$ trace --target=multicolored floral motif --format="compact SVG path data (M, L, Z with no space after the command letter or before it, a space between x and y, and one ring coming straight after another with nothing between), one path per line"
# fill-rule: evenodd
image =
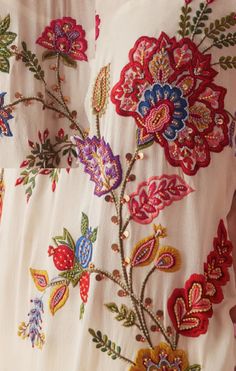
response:
M41 298L33 299L34 307L30 312L30 316L29 323L22 322L18 328L18 335L24 339L30 337L33 346L42 347L45 341L45 336L40 332L42 320L41 315L43 312L43 298L47 289L50 289L49 304L49 310L53 316L65 304L69 297L69 288L70 284L75 288L79 283L80 289L80 294L82 302L80 309L80 318L82 318L85 309L85 305L88 299L88 295L90 283L90 273L86 270L91 262L92 256L93 244L96 240L97 236L97 228L93 229L89 226L89 221L87 215L82 212L81 227L82 236L75 242L68 230L64 228L63 235L52 238L56 247L49 246L48 251L48 255L53 257L53 262L56 268L60 273L55 277L50 280L47 271L30 268L30 272L35 285L38 290L43 293Z
M45 336L43 332L41 331L42 329L41 325L42 323L42 314L44 311L44 307L41 298L36 298L32 300L31 301L33 305L33 306L29 313L28 314L29 318L29 322L27 324L24 322L21 323L18 328L18 334L22 339L29 338L30 338L33 347L37 346L36 347L40 349L41 349L45 342Z
M9 125L8 120L12 119L13 117L8 109L4 109L4 98L6 94L5 92L1 93L0 94L0 136L12 136L12 133Z
M194 190L181 178L177 175L163 175L161 176L154 176L143 182L139 184L137 191L131 194L129 204L128 204L132 220L142 224L148 224L152 222L152 220L158 216L160 211L164 209L167 206L171 205L174 201L178 201L185 197Z
M87 57L85 53L87 49L87 42L85 38L85 32L81 25L76 25L76 20L69 17L63 17L62 19L58 19L51 21L50 26L46 27L44 31L41 36L37 39L37 43L45 48L50 50L52 52L45 54L44 58L45 57L51 57L55 56L59 54L66 59L71 58L75 60L81 60L87 61Z
M148 265L156 258L155 265L158 270L168 272L174 272L180 269L181 261L180 254L178 250L170 246L166 246L160 247L160 238L166 237L166 229L159 225L158 226L154 225L154 234L138 242L135 246L132 253L131 260L131 265L134 267L140 267Z
M149 371L154 370L167 371L186 371L189 364L186 352L180 349L172 350L171 347L164 343L161 343L153 349L142 349L138 351L135 361L135 366L130 367L129 371Z
M105 142L104 138L100 139L96 137L90 138L88 137L84 140L79 139L81 138L75 136L74 138L77 148L78 159L79 159L81 163L85 165L84 171L90 175L90 179L95 183L95 187L94 194L100 197L101 196L108 193L112 190L116 189L120 185L122 178L122 170L119 158L119 156L114 156L111 149L109 144Z
M112 89L111 100L116 106L117 113L123 116L130 116L134 118L138 129L138 146L149 145L155 141L164 148L166 157L172 166L181 166L184 172L189 175L194 175L200 167L207 167L210 162L210 152L220 152L228 143L228 128L229 118L224 108L225 89L213 83L217 73L211 66L211 55L201 53L195 43L187 38L177 41L175 37L170 38L163 32L158 39L144 36L138 39L129 54L129 62L122 70L120 80Z
M214 248L207 257L207 261L204 265L204 274L193 274L186 283L184 289L175 289L170 297L168 301L168 311L175 328L179 334L186 336L196 337L207 332L209 319L213 314L212 304L220 303L223 299L223 295L221 286L225 285L229 278L228 268L232 265L232 258L231 254L233 248L232 243L228 240L226 231L223 220L221 220L218 227L217 237L215 237L213 242Z

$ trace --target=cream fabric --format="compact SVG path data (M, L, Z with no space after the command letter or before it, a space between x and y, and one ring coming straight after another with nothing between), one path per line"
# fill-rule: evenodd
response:
M0 291L2 295L0 307L0 335L1 371L68 371L118 371L128 369L127 365L118 359L114 361L104 353L96 349L87 328L99 329L122 348L122 353L134 360L138 350L148 348L147 343L140 343L135 340L136 328L126 328L114 319L114 315L106 310L104 304L112 301L130 306L129 299L117 297L117 285L106 279L98 283L93 277L83 319L79 320L80 300L78 287L71 289L69 298L65 305L52 317L45 301L43 325L46 336L46 343L41 351L31 348L29 340L21 340L17 335L17 327L20 322L27 319L31 299L38 294L29 272L29 268L47 270L52 277L57 271L47 253L52 237L61 233L65 226L76 240L80 235L81 212L87 213L91 225L98 228L98 237L93 250L93 264L111 272L115 269L121 269L118 255L112 252L111 245L117 241L117 226L110 222L115 210L113 204L93 195L94 186L80 164L68 174L65 169L61 170L56 190L52 192L49 177L39 175L33 195L27 205L23 186L14 187L16 180L20 175L20 169L5 169L4 176L6 187L0 233ZM236 160L233 149L227 147L220 153L211 153L211 162L207 168L202 168L193 176L186 175L180 167L173 167L167 162L162 146L156 144L144 150L144 159L137 162L133 171L137 181L128 183L126 193L130 194L136 190L139 183L154 175L171 174L179 175L195 191L186 197L164 209L153 222L167 228L166 244L178 248L182 258L181 270L172 274L158 272L147 287L146 296L156 299L153 305L154 310L160 309L164 311L164 325L170 324L167 308L167 299L174 289L182 287L192 273L203 273L203 265L212 247L212 241L216 234L218 223L222 218L227 228L227 220L236 186ZM140 36L158 37L163 30L170 36L176 35L182 0L173 0L167 4L166 0L96 0L96 11L101 18L100 35L96 44L95 57L90 44L90 70L88 89L84 79L89 77L86 65L76 72L71 72L67 85L75 104L80 108L81 118L86 113L91 137L96 134L95 117L91 111L91 95L95 79L101 68L110 63L110 84L112 88L119 81L121 69L127 64L129 51ZM200 364L203 371L232 371L236 361L235 342L229 311L236 301L235 277L232 266L230 270L230 281L223 287L224 301L213 306L214 314L210 320L207 333L196 338L180 336L178 348L186 350L190 364ZM72 16L88 26L90 34L91 21L87 15L89 2L59 1L15 1L9 2L1 0L2 12L11 12L13 26L22 38L34 40L51 19L66 15ZM36 135L36 128L53 127L50 114L31 126L39 114L36 108L17 109L17 119L13 125L15 136L14 141L5 137L0 144L1 166L4 158L5 167L20 163L25 158L27 137ZM110 145L114 154L120 154L122 167L126 167L125 154L135 150L134 118L120 116L115 111L115 106L109 101L106 113L101 120L101 134ZM233 113L235 109L236 71L220 71L214 82L228 89L228 93L225 99L227 110ZM128 256L136 243L153 232L152 224L144 225L132 222L128 228L129 236L125 242L125 251ZM12 73L3 82L5 90L15 91L15 84L28 90L36 88L12 64ZM214 17L218 18L235 10L235 0L227 0L222 8L222 2L214 3ZM141 286L144 276L139 270L135 276L135 289ZM163 337L158 332L152 336L155 345L163 341ZM220 50L214 50L214 59L222 55ZM235 46L223 53L235 54ZM82 90L77 88L77 79L81 78ZM79 105L86 93L85 108ZM124 210L124 218L128 216L128 209ZM197 6L199 2L194 0L193 7Z

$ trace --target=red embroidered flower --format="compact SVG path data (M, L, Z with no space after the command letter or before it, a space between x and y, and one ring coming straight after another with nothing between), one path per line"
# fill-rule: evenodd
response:
M230 279L228 269L232 264L232 243L228 240L225 226L223 220L221 220L218 227L217 234L213 241L214 248L207 257L207 261L204 265L204 275L193 274L185 284L185 288L179 289L175 289L168 300L168 311L175 328L178 333L187 336L195 337L207 332L209 319L213 315L212 304L221 303L224 297L221 286L225 285Z
M58 53L62 55L70 57L75 60L83 60L87 61L87 57L85 53L87 49L87 42L85 38L85 32L81 25L77 25L75 20L70 17L63 17L62 19L58 19L51 21L50 26L46 27L42 35L38 38L36 42L40 45L50 50L55 52L56 55Z
M206 278L202 275L193 274L185 284L185 288L181 289L175 289L172 294L168 301L168 308L169 314L174 325L178 333L185 336L196 337L207 332L208 327L209 319L213 314L211 300L205 296Z
M201 53L193 42L187 37L178 42L175 38L170 38L163 32L158 39L149 37L140 37L129 53L129 62L122 70L119 82L112 88L111 99L116 106L116 112L123 116L132 116L135 120L138 127L138 142L140 146L153 144L154 140L164 148L167 159L174 166L181 166L185 174L194 175L199 168L208 166L210 162L210 152L220 152L228 143L228 128L229 118L224 108L224 101L226 90L213 82L217 73L211 66L211 55Z

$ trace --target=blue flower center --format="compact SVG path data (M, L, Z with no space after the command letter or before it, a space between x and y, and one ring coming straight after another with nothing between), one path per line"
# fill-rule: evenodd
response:
M173 87L168 84L163 85L155 84L150 88L145 91L143 97L138 106L138 113L142 116L146 131L150 134L162 134L165 139L169 141L174 141L177 137L179 132L185 128L185 121L188 116L188 104L187 99L183 97L183 93L181 89L177 87Z

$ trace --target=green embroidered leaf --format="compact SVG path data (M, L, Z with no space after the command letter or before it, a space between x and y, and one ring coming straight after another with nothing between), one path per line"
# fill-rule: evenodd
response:
M111 357L114 360L120 357L121 357L121 347L116 345L115 342L111 342L111 340L109 340L107 335L102 335L101 331L98 330L96 333L93 329L89 328L89 332L92 337L93 342L97 343L96 346L96 348L101 350L103 352L107 352L107 355Z
M214 46L218 48L219 49L223 49L221 48L226 47L235 46L236 44L236 31L235 33L221 34L219 38L215 38L213 43L212 46Z
M90 241L93 243L96 241L97 237L98 228L95 228L92 232L91 236L90 237Z
M191 366L190 366L186 369L184 370L187 371L201 371L201 366L196 364Z
M7 73L9 73L10 66L9 59L8 61L7 57L0 55L0 71Z
M215 20L215 22L210 23L209 27L205 28L204 32L206 37L213 39L217 36L222 32L226 31L226 30L231 28L231 27L236 25L236 19L235 17L236 13L234 12L222 18L219 20L220 19Z
M81 277L83 273L83 270L81 266L77 263L76 263L73 269L66 271L60 273L59 276L64 278L69 281L70 281L73 287L76 287L79 282Z
M10 15L8 14L5 18L1 20L0 25L0 35L5 33L10 26Z
M129 310L123 303L120 307L120 310L114 301L113 302L105 304L105 305L109 311L113 312L114 313L118 313L118 315L114 318L119 321L124 321L123 326L128 327L135 325L136 317L136 315L134 311L133 310Z
M66 66L76 68L77 66L77 62L70 57L71 56L65 55L60 55L62 56L62 60L63 62Z
M85 306L83 302L82 302L80 306L80 315L79 319L82 319L84 314L85 308Z
M56 57L57 56L57 52L49 50L46 50L42 55L42 59L43 61L48 59L52 59Z
M113 303L108 303L104 305L110 310L110 311L114 313L118 313L119 311L118 307L115 303L111 302Z
M212 12L212 10L207 3L202 3L204 2L200 3L199 8L196 12L196 14L193 18L192 23L190 28L192 35L192 40L196 34L197 35L202 34L204 27L205 29L205 24L209 19L209 14L213 13Z
M27 46L25 42L22 42L22 47L23 49L21 53L22 53L22 60L26 67L28 67L30 71L34 73L34 77L38 80L40 80L44 81L44 72L39 64L39 62L35 54L28 50Z
M53 239L53 240L57 246L60 244L65 244L69 247L74 251L75 249L75 243L71 235L67 229L65 227L63 230L63 235L61 236L55 236Z
M0 49L0 56L2 56L8 58L12 56L12 53L7 48L4 48Z
M235 68L236 70L236 56L232 57L234 56L228 56L226 57L222 56L219 60L220 67L224 69L224 70L231 69Z
M182 12L180 16L180 20L179 24L180 28L178 31L179 34L183 37L184 37L188 36L190 32L190 25L191 27L190 19L190 14L192 10L190 6L186 5L181 8Z
M7 32L4 34L0 35L0 46L1 48L11 44L15 39L17 35L15 33L11 32Z
M89 227L89 223L88 216L84 213L82 212L81 228L81 233L84 237L86 235Z

